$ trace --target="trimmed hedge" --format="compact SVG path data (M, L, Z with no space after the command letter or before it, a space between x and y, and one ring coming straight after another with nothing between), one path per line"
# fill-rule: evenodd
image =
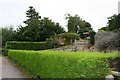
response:
M10 50L8 51L9 55L9 58L13 61L18 64L27 71L31 73L32 75L41 77L42 78L104 78L109 71L111 69L109 69L107 64L108 59L113 58L117 55L113 54L107 54L84 52L85 53L79 52L60 52L47 50L41 51L36 51L18 50Z
M6 49L10 49L21 50L45 50L46 48L46 42L19 42L13 41L10 41L6 42Z
M66 32L68 33L62 33L57 35L57 37L61 37L73 40L76 40L74 39L79 40L80 39L79 35L76 33L72 33Z

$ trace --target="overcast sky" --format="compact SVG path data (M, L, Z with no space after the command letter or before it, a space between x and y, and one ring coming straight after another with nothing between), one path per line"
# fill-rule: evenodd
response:
M54 21L60 23L65 29L67 28L66 26L67 24L65 18L65 14L69 13L73 15L78 14L81 18L85 20L91 24L93 29L96 31L98 30L96 29L106 26L108 19L107 21L107 17L109 17L113 15L114 14L118 14L118 1L120 0L0 0L0 25L1 27L13 25L13 27L17 28L18 25L24 25L23 22L24 21L26 20L26 16L25 11L29 9L29 6L33 6L39 14L40 16L44 17L48 17Z

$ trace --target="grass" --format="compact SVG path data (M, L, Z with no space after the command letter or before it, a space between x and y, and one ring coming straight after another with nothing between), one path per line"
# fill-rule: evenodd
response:
M18 50L9 50L8 53L9 58L19 65L34 76L40 76L42 78L104 78L106 74L107 74L111 71L110 70L107 63L109 59L113 59L119 56L115 53L109 53L105 54L88 52L62 52L46 50L42 51L36 51Z

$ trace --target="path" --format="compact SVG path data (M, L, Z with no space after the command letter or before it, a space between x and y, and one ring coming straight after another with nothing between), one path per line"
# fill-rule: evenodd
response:
M13 63L6 57L4 57L0 56L0 79L1 77L4 78L25 78L25 74ZM2 66L1 67L1 65L2 65ZM2 74L1 75L1 73L2 73Z

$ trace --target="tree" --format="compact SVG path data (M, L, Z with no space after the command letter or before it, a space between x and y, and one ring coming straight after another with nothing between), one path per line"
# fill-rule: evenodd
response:
M112 15L114 16L108 17L108 23L106 24L109 24L105 27L103 27L100 29L98 30L111 31L118 31L120 28L120 14L116 15L117 14Z
M24 36L24 32L27 31L26 28L27 27L21 27L23 26L19 25L16 32L17 32L17 36L16 37L17 41L28 41L29 40L27 36Z
M103 27L99 29L97 30L99 31L107 31L107 27Z
M77 33L79 32L81 26L82 29L85 25L82 21L82 20L78 15L72 16L69 14L67 14L66 19L67 20L68 20L67 26L68 28L68 32Z
M58 24L60 23L56 23L51 20L48 18L44 17L43 19L41 19L40 27L41 25L40 31L41 41L44 41L48 38L52 37L56 34L64 33L66 31Z
M6 42L9 41L15 41L16 39L16 31L12 29L14 28L11 26L9 27L1 28L1 30L0 31L3 31L1 32L0 33L2 33L2 47L4 47Z
M28 16L25 16L29 18L25 21L23 22L27 25L24 27L20 26L18 29L18 34L20 35L17 35L23 39L21 39L19 40L30 41L40 41L40 35L39 37L40 33L40 30L39 32L40 26L40 21L41 17L40 17L38 12L36 12L36 10L31 6L30 5L29 10L26 11L26 15Z
M46 38L50 38L50 37L55 35L53 34L57 34L65 32L65 30L58 24L60 23L56 23L51 20L49 20L49 18L44 17L43 20L37 11L36 13L36 10L31 6L29 10L27 10L26 14L28 18L26 21L23 22L27 25L25 27L19 26L18 31L17 29L18 40L21 41L33 41L31 42L36 41L36 42L41 41L46 41Z
M82 39L86 37L88 37L84 35L84 32L88 32L93 31L91 27L91 24L87 22L86 21L81 19L78 15L72 16L69 14L67 14L66 19L67 21L68 19L68 25L67 23L68 31L69 32L71 32L79 34Z
M95 41L95 38L94 37L96 33L95 31L91 31L90 34L90 40L89 41L91 45L94 45Z

